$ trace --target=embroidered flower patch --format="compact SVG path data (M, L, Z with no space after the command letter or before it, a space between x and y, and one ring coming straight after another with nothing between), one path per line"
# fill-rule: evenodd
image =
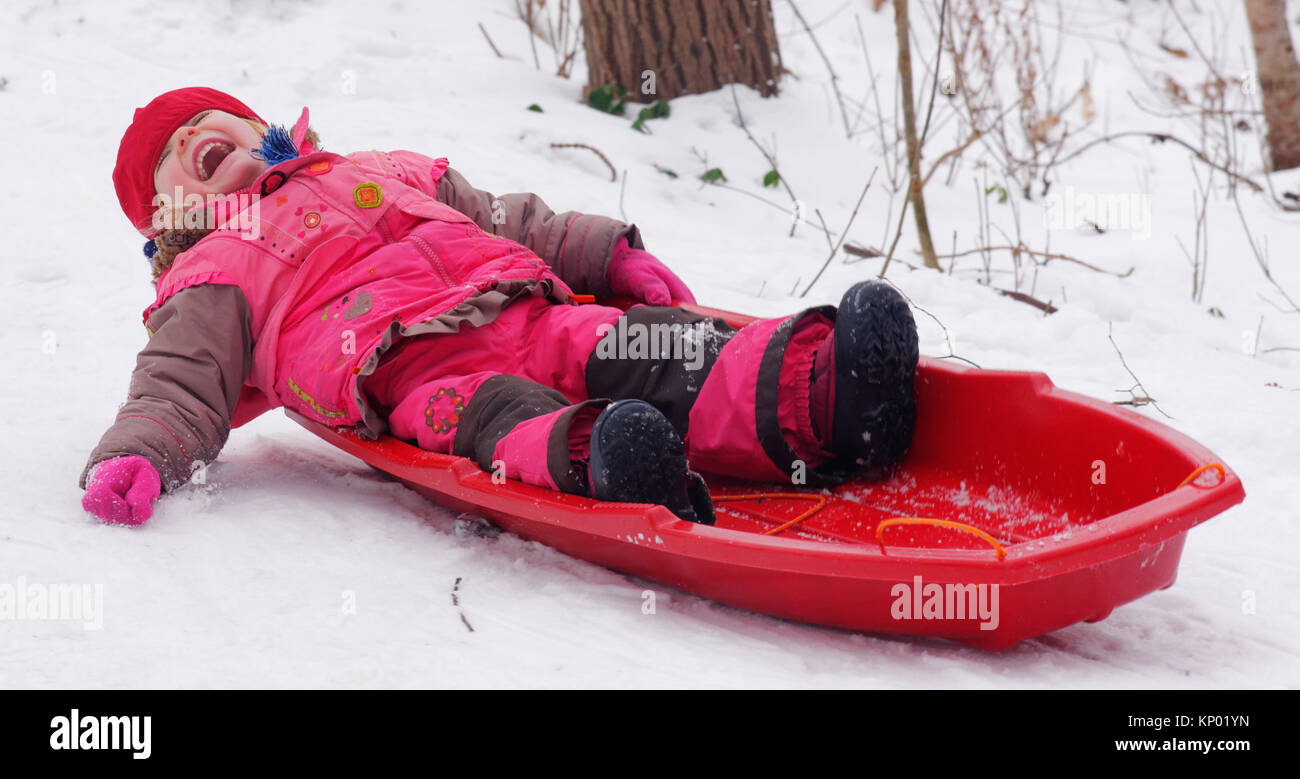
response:
M465 398L450 387L444 387L438 389L430 398L425 411L426 423L435 433L447 433L458 424L465 407Z
M365 209L377 207L382 203L382 192L379 186L371 182L363 182L356 185L353 191L353 195L354 201L358 207Z

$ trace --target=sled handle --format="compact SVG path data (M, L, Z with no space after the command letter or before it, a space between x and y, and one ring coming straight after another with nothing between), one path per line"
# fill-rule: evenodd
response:
M1189 484L1198 489L1210 489L1222 485L1226 479L1226 472L1224 466L1218 462L1213 462L1201 466L1197 468L1186 478L1178 485L1178 489ZM1212 484L1204 485L1198 484L1196 480L1203 474L1211 470L1216 471L1219 477L1218 481Z
M806 500L816 501L816 505L792 519L776 527L764 531L763 535L776 535L810 517L820 511L828 503L823 495L795 493L777 493L773 492L730 495L716 495L712 497L713 502L728 501L753 501L760 502L765 499Z
M882 521L876 528L876 538L882 552L886 552L883 537L883 532L887 527L899 525L925 525L940 526L963 531L977 536L990 544L994 550L998 560L1004 559L1007 553L1004 547L992 536L986 532L971 525L950 520L916 517L895 517Z

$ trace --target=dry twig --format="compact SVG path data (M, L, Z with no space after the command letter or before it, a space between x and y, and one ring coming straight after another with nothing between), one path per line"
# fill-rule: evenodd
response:
M805 297L819 279L825 270L830 264L852 225L865 196L870 187L878 168L874 168L861 193L846 225L837 243L832 248L830 254L825 262L808 286L799 297Z
M943 331L946 345L948 346L948 354L936 356L940 359L955 359L966 363L982 371L982 366L966 358L956 355L952 347L952 340L948 328L933 313L918 305L897 285L888 279L882 279L904 297L909 306L929 316Z
M1005 245L1001 246L986 246L946 255L941 255L939 259L952 259L973 254L982 254L995 251L1010 251L1014 253L1022 253L1041 258L1046 262L1055 260L1059 260L1076 264L1099 273L1115 276L1119 278L1126 278L1134 272L1135 268L1131 267L1123 273L1108 270L1064 254L1034 250L1022 245L1018 246Z
M1169 134L1145 131L1126 131L1100 137L1083 145L1064 157L1057 160L1058 164L1066 162L1080 155L1085 151L1099 144L1126 137L1147 137L1154 143L1172 142L1188 150L1195 158L1213 169L1223 173L1232 180L1245 184L1255 192L1264 192L1264 187L1249 178L1210 159L1203 152L1187 142Z
M1257 245L1252 232L1246 220L1236 192L1232 191L1230 195L1246 236L1248 244L1257 263L1260 267L1266 279L1271 283L1274 288L1292 308L1286 313L1300 313L1300 306L1290 296L1281 285L1273 276L1270 269L1266 249L1262 249Z
M551 143L550 147L555 149L570 148L577 148L586 149L594 153L606 164L610 171L611 177L611 182L617 181L617 172L615 167L603 153L591 145L580 143Z
M474 629L467 619L459 603L458 594L459 588L463 577L457 577L454 583L451 593L451 599L452 605L456 608L462 622L470 633L475 632Z
M830 61L806 20L793 0L787 0L796 17L808 34L813 44L826 66L830 75L831 85L835 95L843 120L846 136L851 136L852 132L844 102L838 84L838 77Z
M1113 337L1113 323L1108 322L1108 337L1126 371L1135 382L1134 386L1126 390L1115 390L1119 392L1128 392L1131 396L1129 400L1113 402L1117 405L1127 405L1134 406L1153 405L1165 418L1174 419L1161 409L1142 383L1128 365L1121 351ZM1141 395L1134 391L1140 389Z
M484 25L480 22L478 26L484 37L498 58L504 58L502 54L490 37Z
M795 217L792 221L789 236L793 236L799 220L801 205L788 183L785 176L781 174L775 156L766 149L751 133L746 122L738 100L734 81L730 86L738 124L748 139L759 151L769 164L794 205L794 213Z
M1049 302L1044 302L1025 293L1011 290L997 289L1000 294L1011 299L1030 305L1040 310L1049 315L1057 312L1059 309Z

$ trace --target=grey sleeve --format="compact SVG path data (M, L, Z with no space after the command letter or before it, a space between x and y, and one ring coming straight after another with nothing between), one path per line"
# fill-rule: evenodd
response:
M241 389L251 370L252 353L251 310L240 288L226 284L201 284L178 291L149 315L150 340L138 355L126 402L120 406L115 422L104 434L88 459L78 482L84 490L90 470L97 463L117 456L140 455L149 460L160 474L164 491L169 491L189 481L193 463L214 461L229 435L230 423Z
M529 248L546 262L575 293L603 296L610 294L606 273L616 245L620 240L635 248L644 249L638 227L607 217L570 211L556 215L538 195L531 193L518 193L499 196L475 188L456 170L447 167L437 186L436 199L471 217L484 231L511 239Z

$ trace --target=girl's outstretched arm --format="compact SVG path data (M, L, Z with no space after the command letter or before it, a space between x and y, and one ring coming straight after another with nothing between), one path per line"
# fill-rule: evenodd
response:
M252 364L251 310L241 290L230 284L200 284L177 292L149 315L150 340L138 355L126 402L120 407L114 424L107 430L91 454L79 480L84 489L91 469L101 461L131 455L142 456L158 471L164 491L187 483L196 464L213 462L229 435L231 417Z

